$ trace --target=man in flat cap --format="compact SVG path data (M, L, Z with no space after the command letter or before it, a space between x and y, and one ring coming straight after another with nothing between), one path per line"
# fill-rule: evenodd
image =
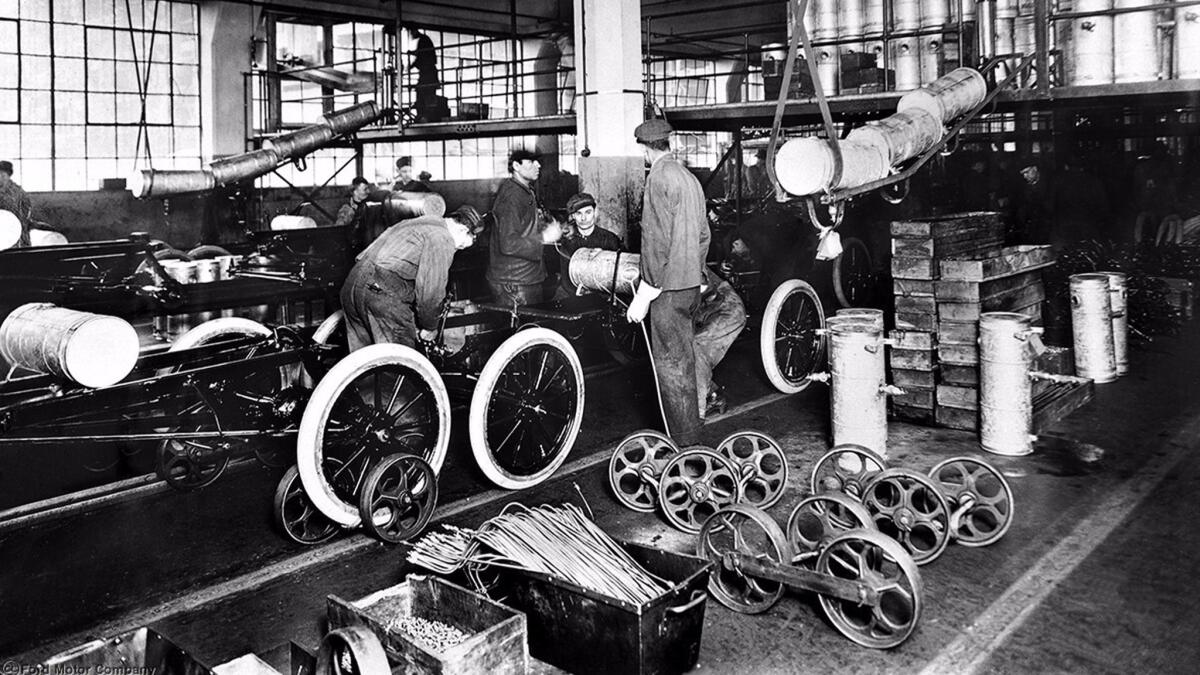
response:
M545 229L538 199L534 191L534 185L540 174L540 160L536 153L523 149L516 149L508 157L509 179L502 182L494 198L490 214L494 223L489 234L489 264L486 276L495 302L512 306L536 304L544 300L543 283L547 277L543 256L543 245L557 241L556 237L542 233Z
M576 295L579 291L569 276L569 261L574 252L582 248L590 248L613 251L620 251L623 243L615 233L598 225L600 220L594 197L587 193L579 193L569 199L566 206L567 216L571 225L564 234L563 238L557 245L557 249L560 254L560 283L555 295L556 300Z
M392 191L422 192L426 192L430 191L428 186L416 179L411 156L402 156L396 161L397 171L397 178L392 187Z
M398 222L383 232L367 249L360 253L341 290L341 301L345 314L349 346L352 351L375 343L396 343L415 348L418 336L425 340L433 338L446 291L449 271L455 252L473 244L480 216L472 206L462 206L445 217L427 215Z
M700 303L704 267L710 240L703 189L695 176L678 161L670 151L669 137L672 130L666 120L652 119L635 128L635 138L642 147L650 169L645 184L642 219L641 280L627 312L629 322L642 322L649 313L652 348L665 417L673 440L682 448L699 442L700 414L698 407L694 321Z
M10 211L20 221L21 231L16 247L18 248L30 246L30 232L32 212L32 204L28 195L21 186L12 180L14 170L13 163L3 159L0 163L0 210Z

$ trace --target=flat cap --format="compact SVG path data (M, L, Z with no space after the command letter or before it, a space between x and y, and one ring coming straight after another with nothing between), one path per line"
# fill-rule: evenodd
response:
M539 161L541 156L537 153L523 148L519 148L512 151L508 158L508 167L511 169L512 162L533 161Z
M397 169L398 168L412 165L412 156L401 156L396 162Z
M594 197L588 193L580 193L573 196L567 201L566 210L568 214L573 214L581 209L589 206L594 207L597 205Z
M9 161L3 159L0 163L0 172L5 172L12 175L14 170L13 164Z
M476 233L479 228L481 217L477 209L470 205L462 205L447 215L456 220L468 228L472 233Z
M669 123L662 119L655 118L646 121L636 127L634 135L637 142L642 143L668 139L673 130Z

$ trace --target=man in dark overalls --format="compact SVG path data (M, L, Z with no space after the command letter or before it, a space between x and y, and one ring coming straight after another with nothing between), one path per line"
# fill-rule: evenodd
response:
M694 320L700 301L704 266L710 240L704 193L699 180L671 154L669 140L672 129L664 120L652 119L635 128L635 139L642 145L650 170L645 183L642 220L641 280L627 312L629 322L642 322L649 313L651 332L651 345L665 417L670 435L681 448L699 442L700 416L698 405Z

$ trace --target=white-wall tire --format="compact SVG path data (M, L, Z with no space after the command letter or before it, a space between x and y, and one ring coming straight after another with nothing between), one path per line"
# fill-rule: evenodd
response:
M818 331L824 328L825 322L821 301L812 286L805 281L793 279L784 282L773 292L763 313L760 335L760 355L766 375L773 386L781 392L789 394L796 393L806 388L811 383L806 377L821 365L825 347L825 338L817 332L809 336L807 331ZM787 362L781 365L778 345L781 340L797 341L796 348L802 347L801 341L813 340L811 362L807 372L787 374ZM780 319L790 322L790 317L781 316L793 296L803 303L811 303L811 310L816 314L798 316L795 320L807 322L804 326L794 327L800 332L793 335L792 326L785 326L781 332Z

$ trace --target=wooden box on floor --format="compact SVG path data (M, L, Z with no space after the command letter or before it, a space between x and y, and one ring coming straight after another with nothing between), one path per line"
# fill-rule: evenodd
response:
M331 630L351 625L366 625L380 638L389 659L397 668L397 672L438 674L525 673L529 666L526 618L524 614L491 600L485 596L439 578L410 575L407 581L353 602L331 595L327 598L327 617ZM469 634L466 640L441 652L432 651L427 645L400 631L395 625L398 620L409 616L442 623Z

